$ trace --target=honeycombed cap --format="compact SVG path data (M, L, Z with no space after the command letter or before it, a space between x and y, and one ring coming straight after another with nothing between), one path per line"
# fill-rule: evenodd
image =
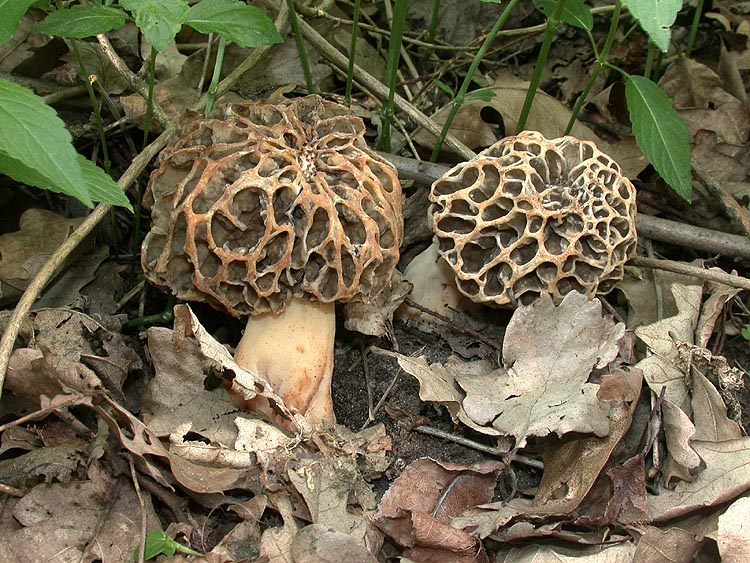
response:
M275 103L234 104L223 108L219 117L196 118L187 124L180 139L161 153L158 167L151 175L144 203L151 208L152 228L143 242L142 263L148 281L169 288L181 299L204 301L235 316L271 311L280 312L293 297L329 302L369 299L389 283L403 236L400 183L392 166L366 146L364 122L345 107L314 95Z
M516 136L504 138L469 161L455 166L433 184L430 196L434 230L440 254L454 269L459 290L474 301L502 305L514 302L529 303L543 293L549 293L558 304L568 292L577 291L590 296L607 292L623 277L625 264L636 248L636 196L634 187L615 162L592 144L569 136L550 140L535 132L524 132Z

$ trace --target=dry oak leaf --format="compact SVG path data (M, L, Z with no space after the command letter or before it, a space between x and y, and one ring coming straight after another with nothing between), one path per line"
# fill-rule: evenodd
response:
M718 520L717 543L721 557L722 563L744 563L750 560L750 497L746 496L735 501Z
M654 522L664 522L696 511L711 506L730 501L750 491L750 438L744 437L738 439L719 442L709 442L693 441L692 445L705 466L694 478L692 482L678 482L673 489L661 488L658 495L648 495Z
M517 447L523 447L529 436L546 436L555 432L558 436L571 432L604 436L609 432L609 405L597 399L598 385L586 382L592 369L607 366L618 354L618 343L624 335L625 326L602 316L600 301L571 291L557 307L546 293L530 306L520 306L509 321L503 345L503 360L506 367L484 376L456 378L467 394L463 402L464 411L477 424L490 425L505 435L515 436Z
M377 526L395 541L408 549L406 555L413 561L462 563L485 561L478 538L453 524L453 519L475 506L488 502L492 498L496 482L496 474L504 465L499 462L487 461L471 465L439 462L428 458L421 458L409 465L383 496L374 519Z
M610 433L605 437L588 436L561 444L556 442L541 444L541 455L544 461L544 473L533 502L534 510L543 513L568 514L575 510L591 489L608 461L612 452L630 427L642 386L642 373L638 370L617 370L603 378L598 394L600 400L610 405Z
M499 553L494 563L569 563L580 561L587 563L631 563L638 560L632 558L636 547L631 543L621 543L606 547L599 546L593 547L586 547L582 549L562 547L547 545L531 545L520 548L513 548L503 553Z

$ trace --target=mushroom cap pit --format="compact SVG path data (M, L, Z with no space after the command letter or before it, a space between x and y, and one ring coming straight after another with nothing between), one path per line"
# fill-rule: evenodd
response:
M158 286L169 287L180 299L204 301L235 316L282 311L293 297L323 302L367 300L389 284L402 240L401 187L393 167L366 146L364 122L345 107L313 95L274 103L229 104L216 111L221 115L191 119L185 126L179 140L160 154L158 167L151 175L143 205L151 210L152 228L143 241L142 264L148 280Z
M597 293L607 293L623 276L625 263L634 252L636 245L636 196L634 187L615 162L592 143L567 136L550 141L534 131L502 139L469 161L455 166L432 184L430 196L433 225L440 255L455 269L458 289L473 301L501 305L517 302L529 304L542 293L549 293L557 304L568 292L577 291L592 297Z

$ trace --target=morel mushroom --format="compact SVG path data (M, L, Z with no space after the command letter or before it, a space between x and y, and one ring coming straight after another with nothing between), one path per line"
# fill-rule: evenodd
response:
M389 285L403 235L400 185L394 168L366 146L364 123L346 108L313 95L273 104L263 103L230 105L223 108L221 118L209 117L191 121L178 142L163 152L149 182L145 204L152 209L152 228L143 242L142 264L149 282L171 289L180 299L203 301L236 317L248 316L247 327L234 355L238 364L264 377L287 405L307 417L309 422L334 422L330 386L332 373L336 301L367 300ZM262 399L251 406L273 417L273 407Z
M624 265L636 248L635 214L636 208L635 189L614 161L589 142L570 137L548 140L536 132L524 132L516 136L504 138L469 161L454 167L433 183L430 194L430 210L438 253L454 270L457 289L474 302L501 305L533 302L541 293L548 293L559 303L567 292L577 291L592 297L598 293L607 293L624 274ZM429 283L429 273L409 278L415 284Z

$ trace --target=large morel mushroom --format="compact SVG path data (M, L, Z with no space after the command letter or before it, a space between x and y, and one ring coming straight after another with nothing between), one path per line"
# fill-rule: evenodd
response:
M457 290L472 301L500 306L531 302L546 292L558 303L572 290L591 296L608 292L623 277L625 264L636 249L636 196L634 187L615 162L592 144L569 136L550 140L535 132L524 132L499 141L469 161L456 165L432 184L430 213L438 254L453 269ZM406 271L407 277L415 286L415 296L437 291L449 295L442 303L451 307L459 298L446 290L446 276L418 256Z
M364 123L345 107L314 95L278 103L235 104L222 107L220 116L195 119L186 125L180 139L160 155L159 165L150 178L144 204L151 209L152 228L143 242L142 263L148 281L172 290L180 299L203 301L236 317L248 316L247 327L234 355L238 364L264 377L288 405L314 422L334 422L330 388L335 327L334 301L368 300L390 283L403 234L400 185L394 168L366 146ZM273 407L260 399L252 407L273 416Z

